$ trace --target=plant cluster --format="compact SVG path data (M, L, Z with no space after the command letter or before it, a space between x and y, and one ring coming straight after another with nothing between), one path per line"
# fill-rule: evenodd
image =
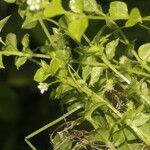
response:
M67 113L53 122L34 132L25 138L26 142L32 149L36 149L29 140L32 137L77 111L78 116L76 120L67 123L51 136L51 141L55 150L101 149L104 150L109 149L113 150L118 149L123 150L140 149L150 149L150 84L150 43L145 43L135 50L135 41L130 41L126 36L124 32L128 29L134 28L135 25L150 30L144 23L150 21L150 16L142 16L138 8L133 8L129 13L126 3L119 1L110 2L109 12L105 13L100 5L94 0L50 0L4 0L9 3L16 3L18 6L18 12L24 20L21 28L28 29L33 29L39 22L47 38L43 46L37 47L36 51L30 48L30 41L29 34L25 34L22 40L22 51L17 48L17 36L13 33L9 33L5 39L0 39L2 46L0 53L0 68L4 68L2 57L15 55L15 64L18 70L28 60L40 66L34 76L34 80L37 81L40 92L44 94L50 87L51 91L50 95L51 99L56 99L60 101L62 107L66 109ZM100 22L105 20L105 25L99 27L99 31L92 37L86 35L90 26L89 21L94 20ZM9 16L0 21L0 31L10 17L10 16ZM46 26L44 22L51 22L52 26ZM81 125L85 128L80 128Z

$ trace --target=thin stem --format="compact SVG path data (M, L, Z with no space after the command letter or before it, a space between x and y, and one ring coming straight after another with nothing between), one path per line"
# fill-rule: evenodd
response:
M51 122L48 124L44 126L37 130L25 137L25 139L29 139L38 134L52 126L56 124L64 119L69 116L73 113L82 108L80 107L82 106L79 106L75 108L70 111L59 118L55 120L52 122Z
M41 58L50 59L50 56L43 54L38 54L34 53L36 54L32 53L25 53L18 51L0 51L1 56L2 55L9 56L11 55L23 57L24 55L24 57L33 58L31 57Z
M70 62L77 64L87 65L97 67L103 67L107 68L107 65L103 63L97 63L99 62L95 63L91 63L85 62L81 62L77 60L73 60Z
M39 21L41 25L41 26L47 37L52 46L54 46L55 47L53 42L51 38L51 36L47 28L44 23L44 21L40 18L39 17Z
M56 25L56 26L60 26L59 25L57 22L52 19L46 18L46 20Z
M115 69L113 65L112 67L112 65L107 59L105 55L104 54L101 58L106 65L112 70L120 77L127 83L130 84L132 82L129 80L123 75L118 71L117 72L116 67Z
M90 44L90 41L88 37L84 34L83 33L83 37L88 44Z
M25 141L32 150L37 150L28 139L25 139Z
M143 62L145 61L142 61L133 48L131 51L134 56L144 69L146 69L149 73L150 71L150 67L145 63Z

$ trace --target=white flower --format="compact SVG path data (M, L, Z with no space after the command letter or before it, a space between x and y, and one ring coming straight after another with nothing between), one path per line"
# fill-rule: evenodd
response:
M27 0L27 3L29 7L30 11L35 11L40 9L40 5L42 1L43 0Z
M42 94L46 91L48 90L48 84L46 83L38 83L38 86L37 86L40 91L41 95Z

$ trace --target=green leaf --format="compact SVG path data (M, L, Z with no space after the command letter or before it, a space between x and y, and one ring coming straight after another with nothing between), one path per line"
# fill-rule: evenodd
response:
M0 69L4 69L5 68L3 63L2 56L0 53Z
M139 10L137 9L139 8L133 8L131 11L130 16L129 14L129 18L125 25L125 27L131 27L138 23L138 22L142 22L142 18Z
M132 150L128 143L127 142L123 143L119 148L118 146L118 150Z
M50 5L47 5L44 11L44 16L47 17L53 17L59 15L61 15L65 13L65 11L62 6L61 1L62 0L53 0L48 4Z
M88 64L87 66L82 67L82 77L85 82L89 77L92 69L92 66L91 68Z
M142 113L137 113L132 123L132 125L137 126L137 127L140 126L144 125L146 122L150 121L150 115L146 114L145 114L141 112Z
M26 60L27 62L27 57L23 57L25 56L16 58L15 63L15 64L18 70L24 63L25 65Z
M52 76L54 76L58 70L59 69L61 68L62 63L63 62L58 59L56 57L54 60L53 58L50 64L50 72Z
M84 0L70 0L69 6L70 8L73 12L82 13L83 11L84 4Z
M47 79L47 78L51 75L47 73L43 68L42 66L41 68L37 70L34 76L34 80L38 82L42 82Z
M25 29L29 29L34 28L37 24L37 19L38 21L37 17L31 16L27 16L24 21L22 25L22 28Z
M68 26L68 30L70 34L70 36L71 36L75 39L79 41L81 40L81 38L85 31L88 26L88 19L85 17L78 17L80 18L76 18L70 22Z
M103 72L103 68L101 67L93 67L91 71L91 77L89 85L90 85L94 86L94 82L95 84L99 79L101 75Z
M17 1L15 0L4 0L5 2L10 3L15 3Z
M119 146L121 144L125 141L125 137L123 131L121 130L117 131L113 134L113 139L115 146Z
M116 20L123 19L127 19L128 17L128 9L126 3L119 1L115 1L110 3L110 7L109 12L111 19Z
M143 44L143 45L139 47L138 52L140 58L145 61L150 62L150 43L145 43L147 44Z
M107 58L110 60L113 59L113 58L115 55L116 48L119 42L119 39L115 39L117 40L114 40L110 42L106 45L106 50L105 48Z
M25 34L22 40L22 44L25 49L29 47L29 34Z
M6 45L6 50L13 51L18 51L17 48L17 39L15 34L11 33L9 33L6 37L6 43L5 41Z
M10 17L11 16L8 16L4 18L5 19L0 20L0 33L2 29Z
M93 13L94 11L94 13L99 14L101 11L102 13L102 11L96 1L97 0L84 0L84 10L85 12L89 12Z
M69 136L67 131L63 131L61 132L60 132L56 135L55 136L52 140L52 141L54 145L54 149L61 150L70 150L72 146L73 141L67 137Z

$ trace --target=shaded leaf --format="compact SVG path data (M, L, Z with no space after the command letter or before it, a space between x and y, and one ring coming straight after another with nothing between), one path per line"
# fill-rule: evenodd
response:
M110 7L109 12L111 19L116 20L123 19L127 19L128 17L128 9L126 3L119 1L115 1L110 3Z
M52 17L66 13L65 12L65 11L62 6L61 1L62 0L52 0L46 7L44 11L44 16L47 17Z
M0 21L0 33L2 29L10 17L11 16L8 16L6 17L1 20Z
M2 56L0 53L0 69L1 69L5 68L3 63Z
M142 22L142 18L139 10L137 9L139 8L133 8L131 11L130 16L129 14L129 18L125 25L125 27L131 27L135 25L136 23L141 22Z
M143 44L143 45L139 47L138 52L140 58L145 61L150 62L150 43L145 43L147 44Z

